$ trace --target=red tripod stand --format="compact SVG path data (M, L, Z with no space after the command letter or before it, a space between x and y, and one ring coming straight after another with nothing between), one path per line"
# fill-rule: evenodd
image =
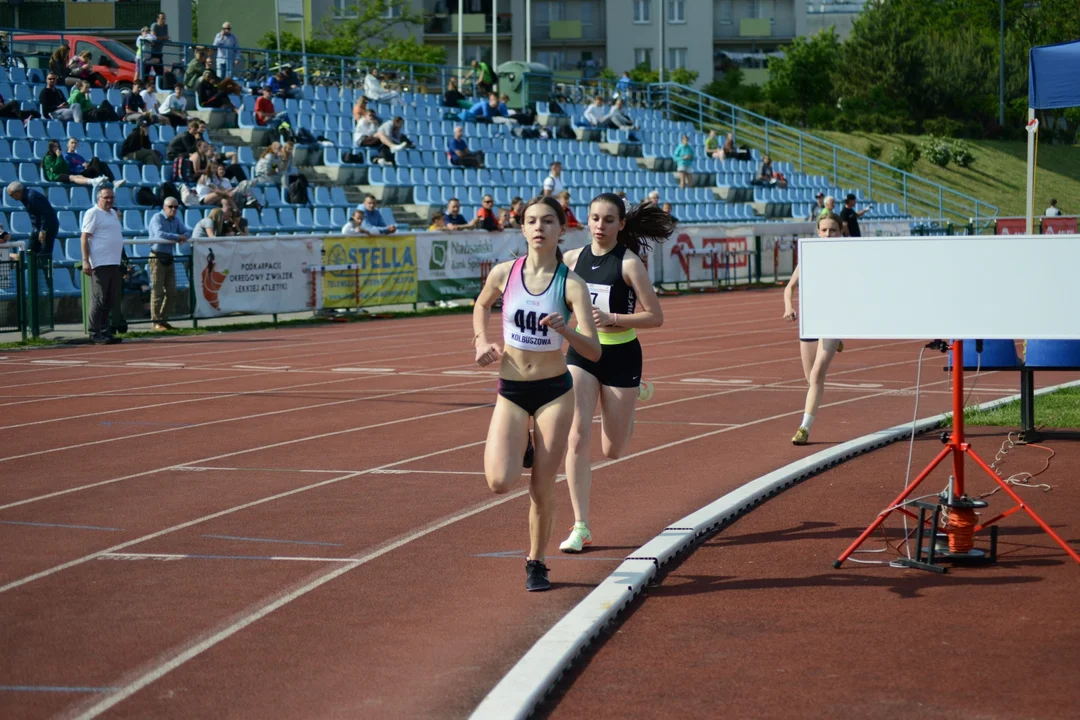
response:
M978 456L964 438L963 341L954 339L951 344L953 384L953 430L943 449L933 460L874 521L834 563L834 567L839 568L893 512L899 512L918 521L921 539L924 515L918 517L904 506L905 501L939 464L951 455L953 460L953 483L951 496L939 504L969 510L986 504L979 501L972 501L965 496L965 456L969 456L1017 505L974 527L972 532L976 533L1021 510L1025 512L1079 564L1080 557L1023 499ZM917 548L917 560L904 562L905 565L943 571L933 564L933 546L936 541L937 527L930 527L930 563L921 562L923 550L920 542ZM944 559L955 560L967 556L967 553L944 554ZM932 347L943 347L945 343L935 342Z

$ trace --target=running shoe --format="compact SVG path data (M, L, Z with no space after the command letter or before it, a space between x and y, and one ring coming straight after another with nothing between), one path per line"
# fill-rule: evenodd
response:
M559 549L565 553L580 553L585 545L592 545L592 537L590 531L585 523L575 523L567 540L560 544Z
M837 342L839 343L838 344L836 352L838 353L843 352L844 348L844 345L842 340L841 340Z
M551 585L548 576L548 569L542 561L531 560L527 560L526 565L526 571L527 577L526 586L526 590L531 592L536 591L544 591L550 589Z
M653 383L645 380L641 380L639 385L638 396L638 400L641 402L646 402L652 398L654 391Z
M532 468L534 460L534 446L531 439L531 434L530 436L528 445L523 458L523 466L526 470Z
M799 427L792 439L792 444L799 446L808 444L809 436L809 429L805 427Z

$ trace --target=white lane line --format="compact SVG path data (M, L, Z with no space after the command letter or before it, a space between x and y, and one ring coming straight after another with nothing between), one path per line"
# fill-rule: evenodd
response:
M871 389L884 387L882 383L846 383L826 381L825 384L826 387L846 388Z
M3 510L68 494L162 472L244 454L263 451L283 446L377 428L479 409L494 406L487 404L414 416L341 430L274 443L222 454L109 479L8 503L0 506L0 510ZM412 390L385 394L386 397L427 391L425 390ZM432 389L437 390L461 386L456 384Z
M256 370L275 371L287 370L291 367L287 365L277 366L249 365L235 364L229 367L236 369Z
M702 384L730 384L734 385L751 384L754 382L748 379L732 379L728 380L724 379L706 378L683 378L679 380L681 383Z
M33 364L50 365L83 365L88 364L89 361L85 360L71 359L41 359L29 361Z
M125 363L125 366L132 367L166 368L180 368L184 367L184 364L179 362L165 362L143 361Z
M134 672L117 684L121 689L107 698L90 706L75 717L88 719L94 718L160 678L262 618L340 576L411 542L464 519L528 494L529 488L525 487L442 519L371 552L353 557L356 562L315 575L311 580L273 601L258 607L253 607L250 612L205 638L175 649L171 657L155 665ZM620 458L594 464L593 469L600 469L691 442L781 418L800 415L801 410L770 416L731 427L718 429L633 453ZM138 539L125 544L96 553L17 582L21 584L97 557L104 553L118 551L142 541ZM421 457L392 463L367 471L369 473L464 448L483 445L485 440L466 445L437 451ZM854 398L824 405L829 407L877 397L880 392L859 398ZM352 474L318 483L311 487L326 485L356 476ZM282 494L288 495L303 491L308 488L301 488ZM152 537L158 537L172 530L156 532ZM200 521L196 520L184 524L185 527ZM0 587L0 592L5 591L9 586Z
M125 560L157 560L170 561L190 559L252 560L313 562L324 563L357 563L355 558L331 558L288 556L238 556L207 554L141 553L111 552L100 555L97 559L102 560L120 559Z
M392 368L364 367L338 367L334 368L331 368L331 372L350 373L394 373L396 369Z

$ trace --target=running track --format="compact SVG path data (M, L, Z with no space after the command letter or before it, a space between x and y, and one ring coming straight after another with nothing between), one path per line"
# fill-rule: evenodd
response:
M663 299L667 324L643 333L647 376L656 383L656 397L641 408L630 454L614 462L594 455L594 548L582 557L560 557L555 547L573 521L564 485L559 487L560 513L550 561L553 592L525 594L522 557L528 541L526 485L506 496L490 495L482 476L482 447L494 397L494 377L472 363L470 317L450 316L189 337L110 346L0 353L0 636L0 715L11 717L464 717L527 649L627 555L669 523L749 480L823 446L911 419L919 342L852 342L833 364L827 395L808 450L789 445L805 397L795 326L782 321L779 290ZM920 416L950 408L941 355L926 353ZM980 401L1015 392L1015 377L984 372L973 394Z

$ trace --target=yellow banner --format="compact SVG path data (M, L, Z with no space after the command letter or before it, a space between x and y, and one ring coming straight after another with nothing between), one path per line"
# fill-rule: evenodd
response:
M416 241L413 235L398 236L325 238L323 242L324 251L323 262L324 266L356 266L346 270L325 271L322 275L322 307L339 308L409 304L417 302Z

